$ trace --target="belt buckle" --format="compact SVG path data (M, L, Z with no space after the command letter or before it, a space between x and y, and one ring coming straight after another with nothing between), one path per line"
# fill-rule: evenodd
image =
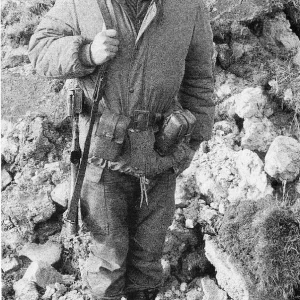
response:
M135 110L133 113L133 126L135 130L144 131L145 131L149 128L150 118L150 112L145 110Z

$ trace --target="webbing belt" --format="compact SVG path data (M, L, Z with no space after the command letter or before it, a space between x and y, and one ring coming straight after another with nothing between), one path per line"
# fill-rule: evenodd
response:
M85 140L83 153L81 158L79 167L75 183L75 185L70 202L70 204L65 219L66 225L70 227L66 229L69 234L77 234L77 224L78 206L81 195L81 191L83 183L87 165L89 152L94 124L97 116L98 112L99 103L103 96L106 82L106 73L108 62L98 67L98 71L97 78L93 95L93 102L90 119L88 132ZM97 0L103 19L107 29L113 28L113 24L111 18L106 2L106 0Z

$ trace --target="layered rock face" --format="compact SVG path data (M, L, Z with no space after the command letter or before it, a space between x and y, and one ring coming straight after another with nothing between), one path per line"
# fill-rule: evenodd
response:
M219 300L293 300L299 298L300 252L300 119L300 3L296 0L246 0L242 1L224 0L205 0L211 16L215 44L216 76L215 98L217 107L213 136L210 141L202 143L190 167L178 177L175 199L177 207L173 222L167 234L162 262L165 283L157 299ZM9 299L90 299L80 273L89 251L90 235L83 229L77 237L62 240L60 234L62 227L62 215L66 208L69 195L69 174L70 124L61 119L61 102L57 101L61 83L50 82L51 89L44 95L38 94L40 101L35 102L38 111L43 111L46 102L55 99L54 104L58 103L60 111L49 116L42 114L30 114L17 120L12 113L22 109L17 106L6 108L5 103L14 102L9 96L9 87L4 89L4 111L10 116L4 116L2 124L2 234L3 258L1 266L4 280L2 288L3 296ZM37 76L28 64L27 50L29 38L40 18L55 1L7 1L2 6L4 45L2 55L5 76L12 76L20 85L22 100L30 101L35 98L33 88L28 88L30 95L25 100L24 87ZM49 84L36 79L36 84L45 87Z

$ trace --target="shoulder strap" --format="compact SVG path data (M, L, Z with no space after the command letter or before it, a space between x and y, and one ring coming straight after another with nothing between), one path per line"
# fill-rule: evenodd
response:
M77 228L76 222L78 213L78 205L81 194L81 191L83 183L87 165L89 152L91 141L93 129L96 117L98 113L98 109L100 100L102 99L106 82L106 77L105 75L107 67L107 63L106 63L98 67L98 73L95 87L93 95L93 102L90 119L89 127L84 146L84 148L77 175L74 190L71 198L69 207L68 211L66 215L66 220L70 225L68 230L70 234L76 234ZM111 17L105 0L97 0L102 15L107 29L113 28L112 18Z

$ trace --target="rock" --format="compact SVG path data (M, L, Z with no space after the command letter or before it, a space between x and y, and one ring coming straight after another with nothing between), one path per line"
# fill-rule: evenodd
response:
M3 279L1 282L1 289L2 299L8 299L8 295L10 291L10 286L9 288L8 284L4 283Z
M16 227L8 230L6 230L1 232L1 241L4 245L8 245L9 246L13 249L15 249L20 245L26 243L25 234L17 228ZM27 229L30 230L30 228Z
M84 300L85 298L86 297L79 292L80 291L74 290L72 291L71 291L65 294L64 299L67 300Z
M300 68L300 48L297 53L294 57L293 59L293 63L299 66Z
M190 219L186 219L185 224L186 228L192 229L193 227L194 229L195 223L194 225L194 220Z
M195 289L193 289L189 291L186 294L186 299L189 300L203 300L204 294L201 290Z
M179 175L176 180L175 200L175 204L178 206L182 205L184 206L187 200L191 199L198 191L195 179L195 174L197 167L196 158L198 154L196 153L192 162L190 166Z
M51 152L54 156L56 154L55 143L59 141L60 134L56 131L54 127L44 115L32 115L22 119L16 123L12 130L7 136L4 144L2 150L5 159L7 163L15 163L20 164L23 166L27 164L29 159L33 159L39 161L47 161L47 157Z
M225 205L222 201L222 203L220 203L219 208L219 213L223 215L224 215L226 208L225 209Z
M204 300L227 300L227 293L219 288L215 283L215 282L208 277L205 277L201 280L203 291L205 295L203 299Z
M68 204L68 200L70 195L70 181L68 180L65 181L59 184L55 187L51 193L51 197L53 201L62 206L66 208Z
M48 286L47 285L46 290L43 296L42 295L42 299L46 300L48 299L52 299L52 297L54 294L56 290L54 286Z
M1 190L3 190L12 182L12 178L10 174L7 172L5 168L1 168Z
M294 181L300 172L300 143L296 140L290 137L283 136L279 136L275 138L268 151L265 158L265 171L272 177L279 180L284 181Z
M218 283L221 288L225 290L232 299L237 300L244 300L257 299L255 298L251 298L252 293L251 288L255 288L254 284L247 275L243 274L241 267L225 252L218 247L215 239L205 235L205 252L208 259L214 266L216 270L216 278Z
M296 190L299 195L300 193L300 179L299 179L297 184L296 185Z
M269 51L278 55L285 55L289 52L292 53L296 51L300 48L300 41L296 34L291 30L289 21L287 19L285 14L282 12L277 14L274 18L265 18L263 23L262 32L260 39L261 44Z
M36 192L28 190L26 191L22 190L17 186L10 190L5 190L2 194L2 211L3 215L9 216L12 218L16 219L19 224L27 223L31 223L36 224L40 222L43 222L49 219L55 211L55 206L49 198L47 192L42 190Z
M267 152L270 145L275 138L278 134L274 126L271 121L266 118L246 118L243 124L244 130L244 134L241 140L241 146L246 149L255 150L262 152Z
M272 195L273 189L268 183L267 176L263 169L264 167L263 163L256 153L246 149L238 152L236 161L236 165L240 178L237 188L230 188L228 195L228 199L231 203L239 199L256 200L265 198L268 195Z
M231 95L232 91L231 86L227 83L225 83L221 85L218 89L217 91L216 89L216 95L220 98L222 99L226 97L227 96Z
M237 2L233 0L213 0L215 1L208 0L204 1L211 10L211 17L213 21L222 19L228 21L250 21L256 19L265 14L272 11L275 5L275 4L270 1L266 0L257 1L253 0L250 0L246 2L242 1ZM281 5L280 1L277 5Z
M267 96L263 94L263 90L260 86L255 88L248 88L244 89L241 93L235 96L235 111L238 116L242 118L261 117L264 115L264 108L266 107L267 103Z
M27 270L23 278L36 283L39 286L44 288L48 285L56 283L61 283L63 280L63 276L47 263L42 261L37 261L39 262L32 262L28 269Z
M23 278L18 281L14 283L13 287L15 291L15 299L18 300L38 300L39 298L39 294L36 287L35 283L29 280Z
M34 175L36 176L31 177L31 180L34 185L41 185L45 184L49 179L50 181L51 175L51 173L50 172L46 170L43 170L41 171Z
M189 282L190 281L196 276L202 275L206 273L209 269L210 265L211 266L205 255L204 250L202 247L198 247L197 249L192 252L191 252L184 257L182 259L182 268L181 273L184 278L184 280Z
M209 207L209 206L205 206L201 208L198 217L198 222L201 223L205 222L206 223L211 226L213 226L215 222L218 217L218 214L216 210Z
M226 199L228 196L228 190L231 186L235 186L238 184L234 180L236 177L237 171L235 167L235 162L236 152L227 146L224 141L220 137L220 139L213 138L209 143L211 151L207 153L201 153L198 163L200 164L195 175L197 185L201 194L209 196L212 201L219 202L223 199Z
M67 292L67 288L62 284L56 283L49 286L47 286L46 290L43 296L42 295L42 299L58 299L62 296Z
M40 244L30 243L32 244L27 244L20 250L19 255L20 256L24 256L28 257L31 261L35 262L42 261L47 263L50 265L52 265L60 260L61 255L62 251L62 247L60 244L49 241L47 243L39 245Z
M168 278L170 276L171 272L171 266L169 260L163 259L161 259L161 266L162 264L164 278Z
M7 257L3 259L2 258L1 264L1 268L4 273L6 273L17 270L20 266L19 262L16 257Z
M9 50L7 46L6 48L6 53L3 59L2 68L12 68L20 65L21 64L29 63L28 52L27 48L26 47L10 48Z
M181 282L180 289L181 292L185 292L187 289L187 283L183 282L182 284Z

